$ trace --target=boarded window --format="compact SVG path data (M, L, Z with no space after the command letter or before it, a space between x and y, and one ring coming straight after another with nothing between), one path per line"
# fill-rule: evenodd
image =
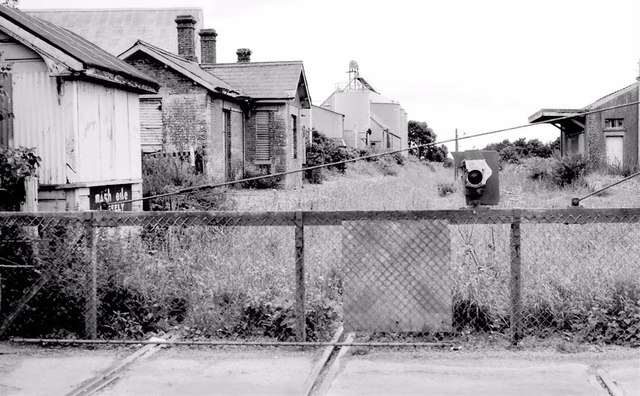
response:
M606 159L608 164L615 166L622 166L623 160L623 136L606 136Z
M141 144L143 152L154 152L162 150L163 144L162 110L162 100L159 98L141 98L140 101Z
M256 114L256 162L270 162L271 154L270 156L271 150L270 127L273 116L273 113L269 111L258 111Z
M293 159L297 159L298 157L298 140L297 121L297 117L294 115L292 115L292 132L293 140L292 138L293 146Z

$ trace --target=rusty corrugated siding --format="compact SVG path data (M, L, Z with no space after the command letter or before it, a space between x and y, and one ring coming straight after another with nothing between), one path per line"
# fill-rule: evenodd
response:
M65 113L59 100L56 79L49 76L48 72L13 73L14 146L37 147L37 153L42 159L39 175L39 183L44 184L64 184L66 180L65 163Z

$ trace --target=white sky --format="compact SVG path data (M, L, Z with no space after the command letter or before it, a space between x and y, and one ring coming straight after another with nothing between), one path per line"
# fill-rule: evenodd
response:
M236 48L246 47L252 49L252 61L303 60L313 102L318 105L335 89L335 83L346 81L349 60L357 60L362 74L384 95L400 102L412 120L426 121L436 132L440 140L453 138L456 127L462 135L489 131L528 123L526 118L541 108L580 108L609 93L633 83L637 75L640 56L640 1L636 0L404 0L387 1L369 0L83 0L19 0L19 8L122 8L201 7L204 12L204 27L217 29L218 37L218 62L236 62ZM516 132L508 132L459 142L461 149L482 148L489 142L526 136L547 141L559 136L556 128L548 126L537 126Z

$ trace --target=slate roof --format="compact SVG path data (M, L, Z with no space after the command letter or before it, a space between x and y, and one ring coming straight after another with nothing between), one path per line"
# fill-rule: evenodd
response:
M206 65L204 69L232 85L241 89L248 95L255 99L291 99L295 98L301 77L306 89L306 83L302 61L282 61L280 62L257 62L233 63Z
M0 16L41 39L65 53L83 64L85 68L93 68L122 75L139 81L147 85L157 88L157 83L130 65L76 34L53 24L12 8L0 6Z
M584 110L592 110L596 109L615 97L615 96L626 93L633 90L635 88L640 84L638 81L634 83L621 89L604 96L596 101L584 107Z
M198 83L211 91L215 91L234 96L244 95L241 89L236 88L214 75L208 72L203 70L197 62L190 61L180 56L164 50L149 43L139 40L135 45L120 55L120 59L126 59L139 51L146 53L178 72Z
M551 119L563 117L576 116L576 117L583 116L583 113L589 111L594 110L606 104L610 100L614 99L616 96L630 92L638 88L640 82L636 82L618 90L613 92L600 98L594 102L580 109L549 109L545 108L541 109L532 115L528 117L529 123L545 122Z
M128 9L93 9L25 10L25 12L70 30L103 48L107 51L117 56L140 40L177 54L177 32L175 20L178 15L192 15L196 20L195 30L196 42L196 55L200 55L198 31L202 28L203 13L201 8L184 8Z

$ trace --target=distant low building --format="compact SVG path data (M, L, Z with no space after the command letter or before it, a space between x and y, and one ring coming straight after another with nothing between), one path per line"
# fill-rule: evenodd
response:
M561 131L561 155L580 154L586 156L592 164L613 166L622 169L631 169L638 166L639 147L638 142L638 105L625 106L614 109L588 114L583 114L595 110L618 106L638 101L639 91L639 81L624 88L605 96L590 104L580 109L542 109L529 117L529 122L534 123L549 122ZM559 118L565 119L552 121Z
M14 114L0 122L0 146L35 148L36 153L42 160L38 173L38 209L42 211L70 211L95 209L105 200L116 210L141 210L141 202L122 204L118 202L142 197L140 138L139 95L155 93L159 86L153 79L81 37L52 23L46 22L16 9L0 6L0 50L3 54L3 60L12 66L2 85L6 94L0 101L4 110Z
M356 62L351 60L349 73L350 79L347 84L337 89L322 103L321 107L344 114L344 129L343 138L348 147L380 149L408 149L408 121L407 114L399 103L382 95L363 77L359 73L359 68ZM402 154L407 155L406 151Z
M307 131L314 130L321 133L333 141L339 146L348 146L344 138L344 114L339 113L324 107L312 105L310 109L304 110L302 115L303 119L303 125ZM308 140L311 141L312 137L309 132ZM352 142L351 146L355 147L355 142Z

